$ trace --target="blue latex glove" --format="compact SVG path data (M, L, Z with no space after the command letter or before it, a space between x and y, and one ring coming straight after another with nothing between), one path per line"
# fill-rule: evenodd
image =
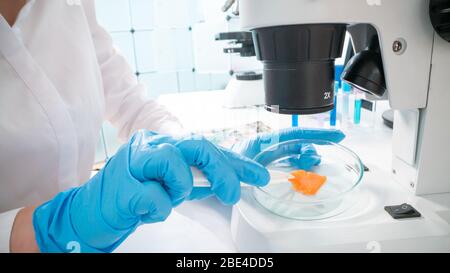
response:
M264 186L270 181L270 176L267 170L261 165L248 158L230 150L215 145L200 136L195 135L178 140L167 136L159 135L154 135L152 141L158 143L171 143L181 151L187 163L192 166L195 166L205 174L211 184L211 188L203 187L193 188L191 194L185 199L192 200L196 200L205 198L211 196L216 196L224 205L231 205L236 203L240 198L240 181L255 186Z
M293 128L283 129L272 133L260 134L248 140L233 145L232 150L242 155L252 159L262 151L278 143L287 141L300 139L321 140L326 140L331 142L338 143L344 139L345 135L340 130L330 129L311 129L295 127ZM311 144L293 144L285 146L283 150L279 149L275 149L268 153L265 158L261 158L258 162L265 166L267 162L271 162L275 158L279 158L283 155L291 154L294 152L300 152L301 156L297 158L289 158L289 164L299 169L309 170L314 166L320 164L320 155L318 155L316 150Z
M42 252L67 252L70 247L77 246L81 252L111 252L141 224L163 221L169 216L172 208L180 203L192 193L192 176L189 165L194 165L204 172L211 181L213 190L224 203L235 203L239 198L239 180L258 185L268 184L269 174L261 165L228 151L223 151L204 139L197 137L193 137L177 140L146 131L140 131L109 160L103 169L84 185L61 193L35 210L33 217L33 223L38 245Z

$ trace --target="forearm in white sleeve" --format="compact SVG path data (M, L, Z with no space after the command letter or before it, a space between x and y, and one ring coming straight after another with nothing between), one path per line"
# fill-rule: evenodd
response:
M9 211L0 214L0 253L6 253L10 251L10 237L15 218L17 214L21 208Z
M181 135L186 133L178 119L174 116L164 107L146 96L146 89L144 85L138 83L135 75L126 60L114 47L111 37L102 27L98 25L95 14L95 8L94 1L90 0L85 0L83 3L88 20L99 64L101 69L105 98L105 118L111 122L119 131L119 137L122 139L128 139L132 133L139 129L146 129L155 131L161 133L173 135Z

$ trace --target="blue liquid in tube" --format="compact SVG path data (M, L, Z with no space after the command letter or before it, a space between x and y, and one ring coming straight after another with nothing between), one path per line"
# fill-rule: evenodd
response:
M354 115L354 124L360 124L361 114L362 99L358 98L356 100L355 98Z
M298 115L292 115L292 127L298 127Z
M330 126L336 126L337 107L337 97L335 94L334 99L334 107L332 111L330 113Z

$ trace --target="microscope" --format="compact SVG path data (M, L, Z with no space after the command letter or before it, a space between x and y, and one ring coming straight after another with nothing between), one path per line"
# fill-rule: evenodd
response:
M271 215L260 208L250 196L245 197L233 208L232 225L233 238L240 251L315 251L362 252L377 248L387 252L396 251L450 251L450 175L447 169L450 162L450 124L448 112L450 104L450 0L440 0L239 0L239 14L243 30L252 31L257 58L264 64L265 109L282 114L314 114L328 111L333 108L334 88L334 60L342 55L345 35L349 34L355 55L348 61L342 74L342 80L374 97L389 100L390 107L395 110L392 137L392 167L379 175L372 174L372 186L367 188L367 194L371 196L372 204L366 204L329 219L314 221L294 221ZM384 210L385 206L408 201L419 207L422 216L412 219L394 219Z

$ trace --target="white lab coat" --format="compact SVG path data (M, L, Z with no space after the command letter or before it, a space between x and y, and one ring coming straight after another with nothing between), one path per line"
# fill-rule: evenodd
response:
M110 35L96 23L94 0L30 0L21 11L12 29L0 15L0 213L17 208L40 203L52 198L56 193L81 184L89 179L102 122L106 119L116 126L122 139L126 139L137 129L144 128L170 134L180 133L182 128L177 119L154 101L146 98L144 86L138 83L134 74L125 60L113 46ZM8 251L9 234L16 211L0 214L0 251Z

